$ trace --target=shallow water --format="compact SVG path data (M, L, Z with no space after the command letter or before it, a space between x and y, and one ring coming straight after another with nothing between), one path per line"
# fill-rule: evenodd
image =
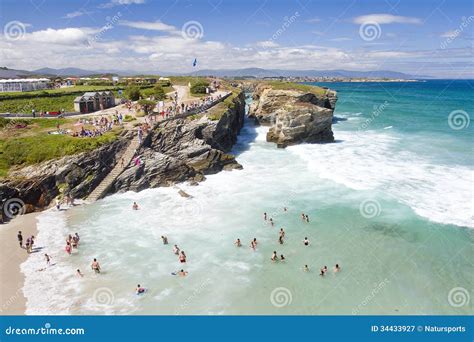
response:
M428 132L410 132L399 130L392 119L360 132L357 122L371 113L372 104L348 112L348 94L341 90L336 116L344 119L333 126L337 144L301 145L280 150L265 141L266 129L247 122L234 149L244 170L224 172L210 176L198 186L178 185L194 198L181 198L176 188L162 188L114 195L92 204L76 207L63 212L47 211L40 216L38 242L57 264L41 271L45 263L40 255L32 255L21 267L27 275L24 291L28 297L28 314L385 314L465 314L471 312L470 305L453 305L454 295L472 287L473 234L472 225L472 165L468 158L439 156L432 144L419 153L419 146L407 140L410 135L418 139L433 138ZM81 248L70 257L63 252L65 235L75 232L81 235ZM175 243L186 252L189 261L183 267L171 250ZM101 262L103 273L96 276L88 267L95 256ZM270 258L274 250L286 257L286 262L271 263ZM133 291L138 283L149 289L144 295L136 296ZM284 245L278 244L278 230L285 228L286 237ZM276 220L274 228L264 222L263 211ZM189 272L188 277L177 277L170 274L182 268ZM260 244L254 252L248 245L255 236ZM319 269L326 264L331 271L325 276L319 276ZM303 222L300 218L301 211L309 215L310 223ZM236 248L233 244L237 237L241 239L244 247ZM343 270L335 274L331 270L337 262ZM78 267L86 275L82 278L73 275ZM170 245L162 245L161 235L168 236ZM141 210L131 211L131 205L136 200ZM302 241L307 236L312 243L305 247ZM446 132L446 139L459 139ZM311 272L302 272L306 263ZM443 148L452 150L448 143ZM462 154L470 149L456 152Z

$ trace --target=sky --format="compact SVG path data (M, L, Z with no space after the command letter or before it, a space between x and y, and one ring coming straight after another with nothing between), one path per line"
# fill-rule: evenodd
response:
M227 69L256 67L269 69L324 70L344 69L365 71L388 70L440 78L474 78L473 38L474 34L474 0L317 0L285 0L204 0L200 1L182 0L67 0L1 0L0 5L0 18L3 29L0 33L0 66L17 69L30 70L46 67L56 68L75 67L90 70L130 70L149 73L172 72L186 72L205 69ZM199 63L193 67L195 57Z

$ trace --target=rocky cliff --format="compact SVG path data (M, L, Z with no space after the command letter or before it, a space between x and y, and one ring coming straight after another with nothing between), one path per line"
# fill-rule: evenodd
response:
M283 89L278 82L274 86L264 83L256 86L253 98L253 102L250 108L249 116L254 118L259 124L271 126L267 134L267 141L276 143L280 147L301 143L311 143L330 142L334 141L332 126L333 113L337 99L336 92L328 89L299 85L295 85L293 89L290 84L281 83L288 89Z
M69 194L75 198L82 198L87 196L113 168L119 159L124 148L129 142L131 132L125 133L113 142L92 151L64 157L60 159L47 161L40 164L33 165L14 171L8 179L0 180L0 196L1 200L18 199L25 203L24 211L29 212L46 208L55 197L62 194Z
M245 101L243 92L238 92L228 99L221 106L211 109L212 113L208 112L189 118L169 121L159 124L148 136L142 147L138 152L141 162L139 166L131 165L117 178L110 188L110 192L120 192L129 190L138 191L151 187L168 186L178 182L188 181L195 183L205 179L205 175L216 173L222 170L241 168L232 154L228 154L235 142L243 123L245 112Z

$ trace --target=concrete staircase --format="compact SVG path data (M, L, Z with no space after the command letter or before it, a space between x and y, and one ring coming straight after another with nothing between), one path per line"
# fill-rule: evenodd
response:
M127 167L131 161L134 155L136 150L139 146L139 141L136 135L131 141L127 147L124 153L115 166L110 172L92 192L87 198L87 201L93 202L103 197L109 188L115 180L123 171ZM123 167L121 162L122 158L124 160Z

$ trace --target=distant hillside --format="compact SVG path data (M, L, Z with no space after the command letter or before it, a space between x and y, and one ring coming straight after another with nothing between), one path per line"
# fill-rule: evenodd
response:
M231 69L204 69L189 73L177 73L157 71L153 71L139 72L131 70L88 70L72 67L59 69L49 68L43 68L31 71L9 69L5 68L0 68L0 78L19 78L41 76L53 76L66 77L71 76L80 77L105 75L132 76L148 74L149 75L164 75L208 76L210 75L220 77L254 77L258 78L271 77L329 77L352 78L381 78L404 79L431 78L430 76L418 75L414 75L393 71L386 70L368 71L330 70L293 70L273 69L253 68Z
M330 77L353 78L388 78L401 79L424 78L429 78L429 76L412 75L399 72L383 70L373 71L360 71L338 70L292 70L272 69L250 68L243 69L219 69L213 70L209 69L201 70L191 73L190 75L200 76L211 75L222 77L240 77L247 76L260 78L265 77Z
M0 67L0 78L6 78L4 79L13 78L21 78L30 77L34 74L28 71L24 70L9 69L5 67Z

